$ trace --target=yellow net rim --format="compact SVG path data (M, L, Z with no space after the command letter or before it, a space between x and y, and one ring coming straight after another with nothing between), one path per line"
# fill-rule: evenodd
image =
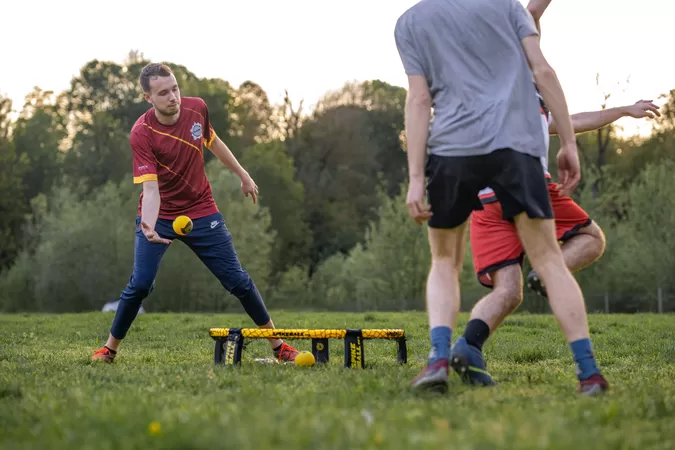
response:
M242 337L255 339L259 338L266 339L337 339L344 338L347 334L347 329L271 329L243 328L238 330L240 330ZM361 329L356 331L360 331L362 339L393 339L402 338L406 335L403 329ZM210 328L209 333L212 338L216 338L227 337L234 328Z

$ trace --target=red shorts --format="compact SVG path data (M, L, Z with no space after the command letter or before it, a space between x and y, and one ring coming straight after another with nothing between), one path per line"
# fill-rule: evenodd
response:
M502 218L502 209L498 200L490 203L483 204L483 210L477 210L472 212L470 227L470 240L474 266L479 282L486 287L492 287L491 273L501 268L514 264L523 264L524 251L514 224ZM559 196L557 183L549 183L549 191L555 219L557 239L563 242L577 234L580 229L591 224L591 220L586 212L570 198L565 196Z

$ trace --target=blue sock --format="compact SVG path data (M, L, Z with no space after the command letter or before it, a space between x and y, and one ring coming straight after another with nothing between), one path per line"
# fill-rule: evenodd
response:
M440 359L449 359L451 336L452 332L449 327L441 326L432 328L430 333L431 337L431 350L429 356L428 364L432 364Z
M579 380L584 380L590 378L592 375L601 373L597 367L593 353L590 339L581 339L570 343L570 346L574 356L574 359L577 365L577 376Z

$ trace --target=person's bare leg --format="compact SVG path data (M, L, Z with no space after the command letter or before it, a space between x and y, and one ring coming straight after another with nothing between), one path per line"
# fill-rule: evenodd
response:
M521 213L514 218L521 241L534 269L546 285L550 306L572 350L577 366L577 375L580 381L579 389L584 393L594 394L608 387L597 366L590 341L586 309L581 289L565 263L561 249L556 240L554 220L550 219L530 219L526 213Z
M432 260L426 288L426 300L430 332L431 348L427 365L411 383L412 387L418 389L430 389L445 392L447 387L452 329L459 311L460 299L460 291L459 280L464 256L466 223L452 229L443 229L429 228L428 233Z
M283 340L279 339L268 339L268 341L272 349L277 349L281 344L282 346ZM264 329L274 329L275 327L273 322L270 318L270 321L264 325L260 325L259 328Z
M514 264L497 270L490 275L493 281L493 289L474 306L471 313L470 320L478 319L483 321L489 327L490 333L499 327L505 318L518 308L523 298L523 288L522 269L520 265Z
M562 252L565 263L572 273L589 266L597 260L603 255L605 248L605 237L601 228L594 222L588 226L580 229L578 234L563 243L561 247Z
M428 232L432 261L427 283L426 300L430 329L441 326L453 328L460 303L460 292L459 279L463 262L465 247L465 238L466 223L454 229L441 229L429 228Z
M117 352L120 344L121 340L116 338L111 334L109 334L109 336L105 346L114 351Z
M517 229L527 255L534 269L547 287L550 305L553 312L560 325L565 336L569 342L589 337L587 318L583 296L578 284L567 267L555 236L555 227L553 219L530 219L524 212L514 218Z
M451 365L465 383L478 385L489 386L495 384L487 369L487 365L482 354L482 346L491 334L502 322L506 317L516 309L522 300L522 273L520 265L516 264L504 267L492 273L493 290L475 305L463 336L458 339L451 351Z
M563 257L565 264L570 270L573 273L589 266L599 259L603 255L605 248L605 237L601 228L593 222L589 226L581 228L577 234L563 243L561 247ZM545 285L534 270L528 276L528 287L543 296L547 296Z

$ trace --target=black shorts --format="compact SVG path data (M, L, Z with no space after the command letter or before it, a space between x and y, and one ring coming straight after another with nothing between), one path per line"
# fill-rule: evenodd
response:
M451 157L447 156L429 155L426 165L427 189L427 197L433 214L428 225L433 228L454 228L465 222L474 210L484 209L478 197L478 192L486 187L492 188L501 204L504 219L508 220L525 211L530 218L543 218L550 219L554 218L543 167L538 158L508 149L501 149L485 155Z

